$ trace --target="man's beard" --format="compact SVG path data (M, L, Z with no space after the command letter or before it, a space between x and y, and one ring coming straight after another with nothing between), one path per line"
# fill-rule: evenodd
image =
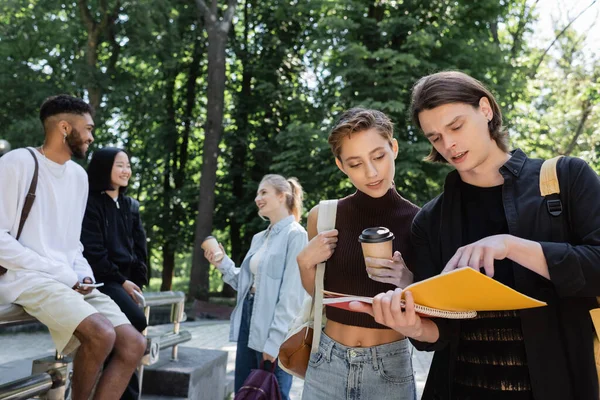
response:
M86 159L86 153L83 149L85 143L81 137L80 132L73 127L71 134L66 137L66 141L74 157L78 159Z

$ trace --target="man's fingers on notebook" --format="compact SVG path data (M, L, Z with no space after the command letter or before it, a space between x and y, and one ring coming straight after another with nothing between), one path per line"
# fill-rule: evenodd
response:
M472 251L470 258L467 264L473 268L478 269L482 266L483 262L482 263L483 255L483 249L480 247L475 246Z
M369 314L374 317L374 313L372 305L358 301L353 301L349 303L349 308L354 311L359 312L361 312Z
M456 269L459 260L462 254L463 248L459 248L457 251L451 258L446 265L442 272L442 273L446 273Z
M495 272L494 267L494 263L495 259L494 255L492 251L488 251L484 256L483 262L483 266L486 272L486 276L493 277Z
M458 258L457 266L464 266L469 265L469 264L473 250L473 248L469 246L465 246L462 251L459 260Z
M479 272L481 267L483 266L482 256L482 252L478 248L474 248L472 252L470 258L463 264L459 264L461 265L465 265Z

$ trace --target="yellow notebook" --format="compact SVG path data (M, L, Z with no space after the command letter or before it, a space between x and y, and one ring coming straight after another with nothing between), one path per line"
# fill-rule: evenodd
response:
M471 268L465 267L415 283L406 287L403 291L411 291L416 304L436 309L452 311L491 311L524 309L545 306L546 303L527 296Z

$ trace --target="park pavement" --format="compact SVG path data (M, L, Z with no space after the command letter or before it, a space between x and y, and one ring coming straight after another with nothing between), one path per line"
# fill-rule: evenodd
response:
M54 347L48 332L41 332L0 334L0 384L15 379L28 375L31 370L31 360L45 356L54 354ZM183 323L181 328L190 332L192 336L191 341L182 344L180 351L185 351L185 347L223 350L228 352L228 360L227 371L229 382L232 388L236 344L229 341L229 321L200 320ZM431 360L431 354L413 350L413 364L419 399L422 392ZM303 381L294 377L290 396L291 400L301 400ZM149 327L149 336L159 335L171 329L173 325L160 325ZM155 397L141 396L143 400L157 399Z

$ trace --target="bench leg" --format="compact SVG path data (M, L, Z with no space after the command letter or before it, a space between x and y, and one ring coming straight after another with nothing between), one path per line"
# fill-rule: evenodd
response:
M59 376L59 381L54 383L54 388L49 390L46 394L40 396L40 399L49 400L70 400L71 396L71 379L73 372L73 365L72 360L68 357L60 356L60 360L55 356L50 356L34 360L32 364L32 374L35 374L47 372L54 376Z

